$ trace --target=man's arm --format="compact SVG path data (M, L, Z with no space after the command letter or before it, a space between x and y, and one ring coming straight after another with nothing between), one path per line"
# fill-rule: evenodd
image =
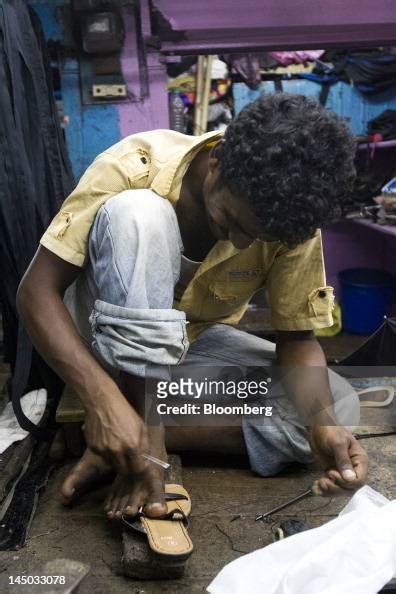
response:
M303 422L309 427L308 432L310 445L321 466L326 470L326 475L317 482L317 491L323 495L345 494L346 489L357 489L366 481L368 465L367 455L350 431L339 425L333 410L333 398L330 390L326 360L322 349L312 331L277 332L277 363L283 370L291 369L287 375L286 388L294 402Z
M92 450L102 456L119 472L126 474L130 472L141 472L147 464L140 454L147 449L146 429L140 418L124 397L115 383L94 358L81 340L74 323L62 300L66 289L79 275L81 269L65 261L41 246L35 256L20 284L17 295L17 304L18 310L31 339L37 350L47 362L80 397L86 410L85 433L87 444Z

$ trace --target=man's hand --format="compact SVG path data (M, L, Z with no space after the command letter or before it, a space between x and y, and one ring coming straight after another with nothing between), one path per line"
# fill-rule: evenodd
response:
M141 454L148 451L146 429L141 419L125 398L118 387L85 346L63 301L65 291L76 279L82 270L67 262L40 246L18 290L18 309L34 345L46 361L81 399L87 412L85 426L85 435L88 446L96 453L100 455L120 474L139 473L145 470L148 464Z
M368 469L368 457L365 451L354 437L347 429L337 426L314 426L309 433L309 441L313 452L320 465L326 470L326 475L315 482L314 487L315 493L326 496L343 495L350 494L351 490L357 490L366 483Z
M308 438L312 449L317 459L326 472L326 476L315 482L314 489L318 494L331 496L349 493L361 487L366 482L368 467L368 456L359 443L347 429L338 425L334 411L334 404L328 380L328 373L324 353L312 332L299 332L277 332L277 359L281 368L293 370L285 379L287 388L304 424L312 427Z
M99 399L100 405L88 409L85 421L84 432L87 444L94 452L102 457L120 474L125 475L142 473L147 467L147 461L141 455L149 450L148 440L146 427L142 420L120 392L116 392Z

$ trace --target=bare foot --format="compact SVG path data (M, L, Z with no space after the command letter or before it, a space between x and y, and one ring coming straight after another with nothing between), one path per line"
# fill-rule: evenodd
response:
M105 510L109 519L120 519L122 514L132 516L136 515L140 507L143 507L146 514L151 517L157 517L163 515L167 510L164 498L164 482L162 470L151 470L132 477L127 477L120 475L117 476L111 488L105 504Z
M61 492L64 504L68 505L72 503L81 495L87 491L90 487L111 474L111 467L99 456L87 448L81 459L68 476L62 485Z
M143 507L146 514L151 517L157 517L166 513L167 509L163 493L165 489L163 469L150 462L147 471L138 475L134 475L129 477L118 475L115 480L111 488L105 503L105 510L109 519L120 519L122 514L133 516L137 514L139 508ZM164 431L162 426L157 427L148 427L148 434L150 445L150 454L164 461L168 460L164 442Z

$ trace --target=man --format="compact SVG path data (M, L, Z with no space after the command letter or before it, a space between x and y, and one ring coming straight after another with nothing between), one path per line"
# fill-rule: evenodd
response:
M78 395L86 408L85 433L88 450L62 486L63 497L70 502L93 480L113 469L118 473L104 508L111 519L135 514L141 505L148 516L162 516L165 510L162 469L140 455L145 452L166 460L166 448L248 454L252 468L263 476L273 475L294 460L310 462L313 452L325 472L315 487L320 494L336 494L360 487L367 478L367 456L345 425L356 423L357 396L344 380L327 372L325 358L312 330L332 325L332 289L326 286L319 227L333 218L354 177L354 142L344 122L304 96L281 94L262 96L239 114L225 132L190 137L170 131L154 131L128 137L96 158L43 236L40 247L21 284L18 295L19 310L37 350ZM272 418L243 418L241 427L215 428L146 426L143 419L145 367L170 366L182 378L185 365L237 363L248 366L273 365L275 359L280 366L293 370L286 384L291 397L287 407L276 409ZM254 292L266 286L273 328L277 331L276 352L273 344L232 328L243 314Z

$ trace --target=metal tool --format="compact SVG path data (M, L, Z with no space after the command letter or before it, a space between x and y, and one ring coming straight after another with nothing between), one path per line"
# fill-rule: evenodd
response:
M377 437L381 437L390 436L396 435L396 431L390 431L388 432L373 433L359 434L354 434L355 439L359 440Z
M265 513L260 515L255 518L256 521L262 520L263 522L267 518L271 516L281 510L305 498L314 494L311 487L299 495L290 500L283 504L278 506L275 508Z
M170 464L159 459L149 454L143 453L142 456L146 459L160 466L165 469L166 469L170 468Z

